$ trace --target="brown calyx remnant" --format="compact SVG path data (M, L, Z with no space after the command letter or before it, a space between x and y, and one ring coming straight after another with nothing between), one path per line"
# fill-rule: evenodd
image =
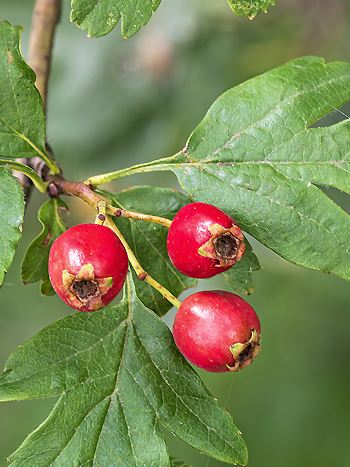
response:
M82 280L78 281L75 280L72 285L72 288L77 297L82 300L86 300L92 297L96 296L97 293L98 295L98 291L99 289L97 283L93 281Z
M234 358L234 365L232 366L227 365L230 371L236 372L245 367L251 364L260 351L260 337L257 331L254 328L251 332L251 337L247 342L243 343L236 343L230 347L230 351Z
M223 234L214 240L214 245L216 253L220 255L223 258L231 258L235 256L236 256L238 245L237 239L234 237L232 233L227 233Z
M105 306L101 299L113 285L113 281L112 277L104 278L96 278L93 265L89 263L84 265L83 265L79 272L75 275L66 270L63 271L62 276L63 287L66 289L69 300L74 307L79 308L86 308L91 311L94 311Z
M245 251L244 237L240 228L236 225L234 225L230 228L225 228L218 224L213 224L207 229L211 232L211 237L208 242L207 242L200 247L198 251L200 255L216 260L216 267L222 267L231 266L241 259Z

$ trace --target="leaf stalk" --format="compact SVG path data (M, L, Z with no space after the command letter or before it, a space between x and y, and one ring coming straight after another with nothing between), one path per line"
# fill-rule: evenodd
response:
M98 175L90 177L83 183L94 186L98 186L106 184L118 179L133 175L140 173L146 173L158 171L165 171L169 170L172 165L179 160L184 153L181 151L172 156L149 162L132 166L127 168Z
M139 280L143 281L147 283L156 290L177 309L180 307L181 303L171 292L159 283L146 272L141 265L137 259L134 253L118 228L115 224L110 216L106 217L105 225L114 231L120 240L127 252L128 258L130 263L134 270Z

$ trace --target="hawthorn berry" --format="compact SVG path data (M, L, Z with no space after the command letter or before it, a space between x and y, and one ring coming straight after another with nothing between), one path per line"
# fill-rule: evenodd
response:
M113 300L120 291L124 283L128 268L128 259L126 251L119 239L112 230L102 225L92 224L80 224L69 229L57 238L51 248L49 256L49 275L52 286L61 299L71 307L79 311L95 311L103 307Z
M184 206L176 215L169 229L167 240L167 248L169 256L174 266L185 275L196 278L206 278L211 277L228 269L240 260L245 250L244 238L241 230L231 217L213 205L197 202Z
M237 295L223 291L206 291L196 293L190 296L183 301L176 315L173 328L173 334L176 345L182 354L193 364L210 372L217 372L236 371L250 365L260 350L260 340L261 330L259 318L254 310L247 302Z

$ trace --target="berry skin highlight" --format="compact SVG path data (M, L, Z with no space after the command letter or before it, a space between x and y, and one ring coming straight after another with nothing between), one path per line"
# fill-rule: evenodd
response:
M223 291L207 291L195 293L183 301L176 315L173 328L173 334L176 345L182 354L192 363L198 367L211 372L218 372L237 371L251 364L259 352L260 348L261 328L259 319L255 311L247 302L237 295Z

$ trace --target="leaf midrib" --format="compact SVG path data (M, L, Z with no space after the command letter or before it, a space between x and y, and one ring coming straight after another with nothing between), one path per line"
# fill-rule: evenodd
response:
M223 440L226 445L234 449L234 446L231 445L228 440L224 438L212 428L207 425L185 402L182 398L173 388L154 361L143 344L142 340L138 334L136 326L134 324L133 328L135 331L136 336L139 342L145 353L162 380L164 381L174 395L193 416L200 421L201 424L206 427L208 432L211 431L215 433L219 438ZM149 399L143 388L137 381L134 376L126 366L126 369L132 378L142 391L149 404L151 405L161 423L165 425L161 420L162 418L157 411ZM237 432L235 436L239 436ZM170 430L169 425L166 425ZM178 434L175 435L179 436Z
M18 132L17 130L10 125L1 117L0 118L0 122L2 122L13 134L13 135L17 137L26 143L42 158L43 152L36 146L34 142L33 142L23 133Z
M76 431L96 407L107 399L109 400L103 420L101 424L101 428L99 432L94 450L94 458L92 459L93 465L96 459L96 454L101 435L104 425L106 419L109 413L113 395L117 394L117 385L120 371L122 364L124 360L124 356L128 334L129 326L126 326L126 331L124 337L122 349L121 358L117 361L118 365L117 370L110 375L105 375L103 378L116 374L114 385L114 388L111 394L105 395L91 408L87 411L83 419L79 423L79 424L72 432L67 441L64 445L60 450L56 457L51 461L50 460L51 464L61 455L75 435ZM64 397L67 393L72 391L72 390L83 382L80 382L66 390L62 391L61 397ZM129 320L129 316L123 320L118 327L122 325L124 322ZM112 332L110 332L103 337L103 340L107 338ZM97 379L91 378L92 382ZM92 346L91 347L87 350L91 350ZM130 440L130 444L132 444L131 439ZM130 304L129 306L129 312L130 310ZM112 331L114 332L117 328ZM86 383L85 379L84 383ZM126 424L128 426L127 421Z
M136 459L128 424L127 419L125 415L124 410L120 396L118 392L118 385L120 373L124 363L125 355L126 350L129 336L129 330L132 323L132 309L130 297L130 290L128 293L128 316L123 320L121 324L125 322L127 323L126 328L120 360L119 360L114 383L114 388L111 394L103 398L100 402L108 397L109 398L109 402L100 431L98 437L95 448L95 452L93 460L93 466L96 459L96 455L100 439L103 429L105 421L109 413L113 397L116 397L119 401L120 407L127 427L128 433L128 437L130 445L131 450L134 457ZM89 413L92 411L90 409Z

